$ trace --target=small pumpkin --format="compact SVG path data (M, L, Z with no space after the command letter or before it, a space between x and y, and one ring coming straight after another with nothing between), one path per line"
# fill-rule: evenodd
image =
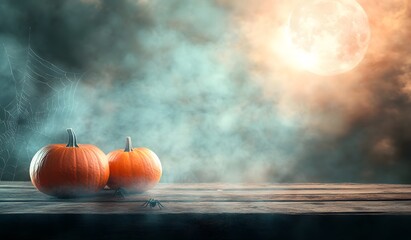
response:
M109 153L108 158L110 170L110 176L107 185L112 189L124 189L130 192L143 192L152 188L159 182L162 174L162 165L157 155L152 151L146 148L141 147L139 148L132 148L131 137L127 137L125 150L119 149Z
M77 144L77 139L73 130L70 127L67 131L69 136L68 144L54 144L48 145L40 149L33 157L30 166L30 177L33 184L38 190L46 194L59 197L69 197L90 194L97 192L105 186L109 177L109 168L106 155L100 149L93 145L87 144Z

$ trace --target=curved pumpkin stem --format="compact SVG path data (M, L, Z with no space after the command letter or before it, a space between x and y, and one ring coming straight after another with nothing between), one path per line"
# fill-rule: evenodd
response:
M72 128L68 128L67 131L69 136L69 140L67 145L65 146L68 147L80 147L77 144L77 139L75 134Z
M131 137L127 137L126 140L126 146L124 151L126 152L130 152L133 151L131 139Z

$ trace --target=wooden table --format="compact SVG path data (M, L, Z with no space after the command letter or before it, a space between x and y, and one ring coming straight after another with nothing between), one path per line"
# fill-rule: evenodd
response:
M411 185L361 184L221 184L214 183L198 184L160 184L154 189L142 194L131 194L122 199L115 195L113 190L104 190L95 196L72 199L58 199L40 193L28 182L0 182L0 221L1 231L23 238L28 238L33 234L60 236L66 234L73 234L77 237L92 234L102 237L127 236L165 237L175 233L178 237L185 236L192 237L199 234L206 236L211 233L234 238L259 235L268 236L282 236L288 232L306 232L301 236L307 236L311 230L308 226L314 226L314 233L319 233L340 230L345 233L365 233L376 238L382 237L389 230L388 236L410 234L411 224ZM145 207L141 205L150 198L158 199L164 205L163 209ZM17 227L26 229L25 233L13 230ZM47 229L46 233L41 229Z

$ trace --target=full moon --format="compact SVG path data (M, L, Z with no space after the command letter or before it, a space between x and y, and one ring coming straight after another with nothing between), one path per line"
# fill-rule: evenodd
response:
M308 71L316 74L325 76L334 75L346 72L356 67L362 60L368 48L370 37L370 29L367 15L361 6L354 0L313 0L305 2L294 9L290 16L287 28L287 38L290 45L292 54L299 66Z

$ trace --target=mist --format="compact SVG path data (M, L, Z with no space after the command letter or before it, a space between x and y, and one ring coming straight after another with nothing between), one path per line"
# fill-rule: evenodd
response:
M411 49L406 42L410 39L410 8L405 1L386 1L376 4L359 1L368 15L372 32L370 47L364 61L351 72L329 77L322 77L300 70L293 69L281 40L281 31L290 11L298 1L271 1L259 0L252 3L233 1L158 1L154 0L118 1L79 0L69 1L18 1L0 2L0 42L3 46L0 51L1 127L0 171L2 180L27 180L31 158L43 145L67 142L65 129L71 127L76 131L79 143L92 143L107 152L124 147L126 137L131 136L135 147L144 146L158 154L163 166L162 182L385 182L406 183L410 181L411 133L409 126L411 103L410 92Z

